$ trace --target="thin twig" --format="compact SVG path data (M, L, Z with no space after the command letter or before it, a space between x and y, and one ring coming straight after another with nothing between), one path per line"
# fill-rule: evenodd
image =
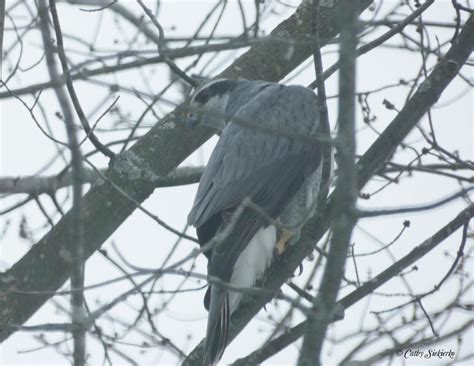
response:
M73 85L73 81L70 73L64 48L62 32L61 29L58 16L56 9L54 0L50 0L50 9L53 20L53 23L55 31L57 44L57 52L66 81L66 85L73 105L79 118L80 122L91 142L98 150L111 159L115 158L115 154L107 146L103 145L91 129L89 122L83 110Z
M382 216L399 214L416 212L420 212L437 208L458 198L466 196L470 192L474 190L474 186L470 186L447 197L430 204L416 206L414 207L410 207L391 209L370 210L360 209L356 209L356 214L361 218L375 217Z
M321 48L319 32L320 12L320 0L313 0L312 11L312 22L311 26L312 32L312 47L317 87L319 114L320 123L324 126L328 125L329 121L327 105L327 100L324 82L323 71L323 67L321 53Z
M137 0L137 1L152 22L158 30L159 36L157 44L159 53L164 59L165 63L171 68L173 72L184 80L192 86L195 87L198 85L197 81L188 76L185 72L178 67L175 62L170 59L166 54L165 46L164 41L164 32L163 28L159 23L156 18L148 7L144 4L142 0Z
M435 329L432 320L430 316L424 307L421 301L422 300L418 298L416 302L419 306L427 319L429 323L431 329L433 333L436 337L439 337L439 335L437 331Z
M474 204L460 212L460 213L436 233L415 247L412 251L370 280L338 301L336 306L346 309L353 305L383 285L431 251L453 234L471 218L474 216ZM251 361L259 363L270 357L297 340L305 333L309 320L304 321L289 329L282 335L276 338L262 347L260 349L235 363L237 365L247 365ZM335 319L330 320L332 323Z
M448 271L439 282L435 285L433 289L424 293L415 296L415 298L409 301L393 307L380 311L373 311L374 314L379 314L389 312L400 309L410 304L415 303L420 300L432 294L440 289L443 284L455 271L460 260L464 254L464 250L467 240L467 232L470 220L472 216L467 216L464 224L461 242L460 246L455 259ZM470 207L473 208L472 204Z
M191 46L183 48L171 49L167 50L166 56L171 59L183 58L199 54L216 52L228 50L232 50L262 44L288 44L287 40L269 36L255 39L237 39L224 43L211 44L203 46ZM147 66L165 62L163 55L144 58L140 58L127 62L118 62L112 65L107 65L91 69L81 70L71 74L71 80L85 80L90 79L94 76L98 76ZM65 76L61 74L61 78L57 82L49 81L11 90L18 96L20 96L34 93L56 86L65 84ZM8 92L0 92L0 99L12 97L12 94Z
M3 55L3 37L4 33L5 15L5 4L6 0L0 0L0 80L2 80L2 75Z
M385 33L379 37L365 45L360 47L356 52L356 58L374 49L395 35L399 33L430 6L433 4L434 0L427 0L418 9L408 16L402 21ZM323 74L323 79L326 79L339 69L340 65L340 61L338 61L325 70ZM318 84L318 80L314 80L308 87L312 89L316 88Z

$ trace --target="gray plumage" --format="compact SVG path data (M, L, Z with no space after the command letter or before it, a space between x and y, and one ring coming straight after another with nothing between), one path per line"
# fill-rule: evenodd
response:
M244 199L248 198L268 215L282 224L292 226L295 232L308 217L318 193L321 168L321 146L306 137L316 136L318 129L318 106L316 96L308 89L298 86L287 86L262 81L230 80L218 80L210 83L198 90L191 101L188 123L192 125L200 123L222 128L221 135L201 179L193 207L188 217L188 222L197 228L200 244L204 245L232 219L232 215ZM236 222L231 234L208 253L209 262L208 273L234 285L250 288L268 266L276 243L278 230L261 215L250 209L246 209ZM219 360L227 343L228 326L230 315L236 308L242 295L211 285L206 296L209 312L205 364L213 364Z
M300 171L308 159L307 154L314 146L297 139L290 139L285 135L300 135L305 137L315 135L318 126L317 121L318 112L315 94L307 89L299 86L287 86L259 81L241 81L231 95L224 114L228 122L234 119L236 123L228 123L224 129L205 170L200 182L194 205L188 217L188 223L195 226L200 226L214 214L222 210L237 206L247 197L253 198L275 180L284 179L286 183L294 177L284 173L282 166L293 172L293 167L284 164L295 163ZM255 125L256 129L242 126L243 123ZM282 181L282 189L286 185ZM269 131L264 133L265 127Z

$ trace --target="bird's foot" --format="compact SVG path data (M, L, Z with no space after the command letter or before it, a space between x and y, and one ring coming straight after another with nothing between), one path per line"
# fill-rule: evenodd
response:
M276 253L278 256L282 255L287 248L290 240L293 235L293 232L286 229L282 229L280 233L278 242L276 244L275 249Z

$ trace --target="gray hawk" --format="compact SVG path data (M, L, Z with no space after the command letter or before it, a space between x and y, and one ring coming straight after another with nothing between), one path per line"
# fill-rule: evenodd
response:
M252 288L270 264L275 252L281 253L286 244L310 216L319 191L321 175L322 145L313 138L318 134L319 116L317 96L310 90L300 86L289 86L262 81L218 79L201 86L194 94L190 102L187 122L189 126L203 124L221 130L220 138L212 154L200 181L194 203L188 217L188 223L196 227L200 245L204 246L229 225L231 229L205 253L208 259L208 275L234 287ZM243 294L211 281L205 296L205 306L208 310L208 317L204 365L214 364L219 361L227 344L231 315L238 306ZM245 200L250 200L254 206L241 206Z

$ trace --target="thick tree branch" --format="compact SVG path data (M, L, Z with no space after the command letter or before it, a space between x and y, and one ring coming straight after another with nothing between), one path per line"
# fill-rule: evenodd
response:
M8 271L4 275L0 285L0 341L6 339L14 330L4 326L8 323L23 324L50 296L45 294L39 295L14 294L8 291L10 287L27 291L56 291L69 277L69 264L61 254L76 244L71 235L72 215L68 212L45 237L40 240L31 250ZM150 175L166 176L215 132L205 127L189 129L182 123L185 109L183 105L165 117L130 149L117 156L116 160L106 173L108 177L138 202L143 202L154 190L153 181L145 179ZM306 42L300 42L308 39L310 32L310 12L305 1L293 15L276 27L272 32L273 36L285 39L289 42L263 42L255 46L239 58L219 76L233 79L238 77L278 81L285 76L310 56L311 51ZM95 184L83 198L84 224L87 229L84 236L86 258L92 255L135 209L136 205L117 191L109 182ZM332 2L333 7L326 7L321 14L320 27L321 44L323 45L338 33L340 27L335 17L342 0ZM372 1L364 0L357 11L362 12Z
M43 176L7 177L0 177L0 194L28 194L36 196L45 193L53 193L59 189L72 185L72 173L69 171L55 175ZM198 182L205 167L184 167L177 169L166 176L157 176L152 179L155 188L170 187L192 184ZM100 179L100 175L92 169L83 169L83 173L81 179L82 184L92 184ZM106 169L100 171L105 174Z

